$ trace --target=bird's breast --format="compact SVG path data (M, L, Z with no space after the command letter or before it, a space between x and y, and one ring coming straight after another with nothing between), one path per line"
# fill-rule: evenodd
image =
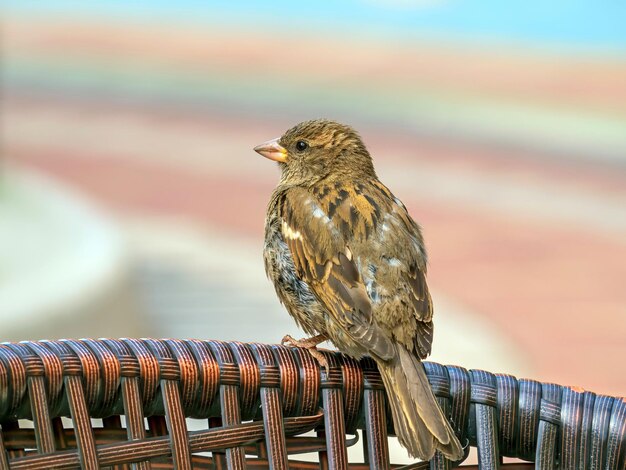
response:
M280 227L281 223L278 217L270 219L266 225L264 252L265 269L268 276L273 283L278 296L290 314L303 329L310 335L325 333L327 316L324 309L308 284L298 276L290 250L282 235Z

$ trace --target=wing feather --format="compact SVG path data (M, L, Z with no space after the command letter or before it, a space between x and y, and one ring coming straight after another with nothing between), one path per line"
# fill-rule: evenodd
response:
M398 325L378 317L376 313L384 310L387 302L392 306L400 298L399 308L407 313L401 319L411 325L402 331L402 341L409 350L413 348L421 359L430 353L433 335L432 302L426 281L426 257L419 227L410 216L405 207L382 183L375 181L366 187L347 188L338 186L321 188L320 195L333 197L319 198L304 188L290 188L278 209L282 222L282 235L290 250L298 274L310 287L317 298L326 308L344 334L361 347L383 359L390 359L395 352L392 337ZM375 283L382 294L374 306L363 277ZM369 266L377 267L378 275L359 272ZM369 243L369 238L375 234L383 239L376 244ZM393 258L394 265L382 265ZM383 224L390 225L384 230L380 229ZM351 251L358 248L358 256ZM399 310L393 316L402 314Z
M311 216L319 207L306 207L295 210L297 206L314 204L309 193L301 189L294 189L285 196L280 212L282 219L282 235L290 250L298 274L311 288L316 296L323 304L346 335L370 352L385 360L390 359L396 352L391 340L379 327L373 319L371 302L345 238L329 218ZM347 211L342 210L337 212L336 217Z

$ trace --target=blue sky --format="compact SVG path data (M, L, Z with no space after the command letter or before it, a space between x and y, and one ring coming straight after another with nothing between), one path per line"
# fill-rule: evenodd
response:
M100 1L54 0L43 2L39 0L11 0L2 8L21 13L42 14L75 12L82 14L113 15L125 18L145 18L178 21L188 20L250 25L260 28L302 28L336 30L345 27L351 30L389 34L411 34L456 40L468 40L522 44L626 52L626 1L504 0L363 0L342 1L322 0L307 2L280 0L261 2L257 0L225 1L191 0L156 0L148 1L116 0Z

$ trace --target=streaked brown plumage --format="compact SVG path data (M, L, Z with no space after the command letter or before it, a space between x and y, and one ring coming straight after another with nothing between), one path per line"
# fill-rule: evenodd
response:
M271 198L267 212L264 254L266 272L274 284L279 298L299 325L310 335L318 335L314 340L296 344L314 350L315 345L327 338L341 351L357 358L367 354L376 360L388 393L396 432L402 445L415 457L431 459L436 449L453 460L459 460L463 453L459 441L437 405L421 362L430 352L433 333L432 304L425 277L427 260L420 228L409 215L404 205L378 180L369 154L358 134L350 127L327 119L302 122L286 132L282 137L256 147L257 152L280 163L281 179Z

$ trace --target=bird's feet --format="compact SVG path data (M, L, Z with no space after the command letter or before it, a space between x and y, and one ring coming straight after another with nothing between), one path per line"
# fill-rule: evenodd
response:
M329 339L324 335L317 335L309 338L305 338L298 340L289 335L285 335L281 340L281 344L287 346L305 349L309 352L314 359L316 359L320 366L324 367L327 374L329 373L329 366L328 361L324 354L316 348L318 344Z

